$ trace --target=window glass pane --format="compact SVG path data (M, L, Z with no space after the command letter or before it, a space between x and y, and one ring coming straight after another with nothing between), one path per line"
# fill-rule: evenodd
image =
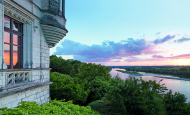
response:
M21 23L14 21L13 22L13 30L21 32Z
M4 17L4 27L10 28L10 19L6 17Z
M9 43L10 43L10 33L6 32L4 32L4 42Z
M9 68L10 66L10 45L6 44L4 44L4 61Z
M62 13L62 6L63 2L62 4L63 0L60 0L60 10Z
M19 46L13 46L13 68L20 68L21 63L20 62L20 51L21 53L20 48Z
M21 43L20 41L21 37L17 35L14 35L13 33L13 44L18 45L22 44Z

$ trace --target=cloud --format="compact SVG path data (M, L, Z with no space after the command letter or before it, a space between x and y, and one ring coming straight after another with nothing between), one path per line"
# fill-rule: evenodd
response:
M162 32L158 32L154 35L160 35L161 33Z
M154 48L153 44L150 43L144 39L138 39L136 40L132 38L128 38L128 39L120 41L120 42L109 41L105 41L100 45L96 45L94 44L91 46L83 44L69 40L65 39L61 44L62 47L58 47L56 48L56 52L52 53L55 55L73 55L74 59L79 60L85 62L105 62L110 61L114 59L121 59L124 57L143 54L148 54L152 53Z
M159 55L154 55L151 57L156 58L165 58L163 56Z
M162 61L166 60L181 59L189 59L190 58L190 54L183 54L181 55L174 56L168 57L164 57L160 55L152 55L152 58L148 59L143 59L135 57L130 57L124 61L130 62L145 61Z
M142 59L132 56L129 56L131 57L127 57L129 58L124 61L131 62L136 62Z
M122 62L120 60L116 60L114 61L110 61L113 62Z
M189 59L190 58L190 54L183 54L181 55L170 57L170 59Z
M163 37L165 38L159 39L154 40L155 45L156 44L160 44L170 40L176 37L174 36L176 35L170 36L172 35L166 35L168 36Z
M190 38L181 37L183 38L176 40L174 40L174 43L181 43L187 41L189 41L190 39Z
M148 41L145 39L137 39L129 38L125 40L122 40L118 42L110 41L105 41L100 45L93 44L92 46L87 45L77 42L66 39L62 42L60 43L61 47L56 47L56 52L53 53L53 55L73 55L73 59L75 60L79 60L83 62L108 62L115 59L120 59L120 60L125 57L128 57L135 56L143 54L145 55L154 54L162 52L163 51L155 51L156 46L169 40L174 38L175 36L176 35L172 36L168 35L167 36L161 39L157 39L153 41ZM132 58L127 61L132 61L136 59Z

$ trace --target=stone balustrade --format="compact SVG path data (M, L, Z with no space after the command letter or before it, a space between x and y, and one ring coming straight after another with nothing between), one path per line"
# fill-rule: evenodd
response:
M15 84L23 83L26 82L30 82L31 80L31 71L13 71L11 72L7 72L5 73L6 81L5 85L8 86Z

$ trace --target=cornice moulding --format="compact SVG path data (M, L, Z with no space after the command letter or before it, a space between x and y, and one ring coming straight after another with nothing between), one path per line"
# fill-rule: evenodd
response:
M40 18L32 14L31 12L15 3L13 1L7 0L8 1L4 1L4 11L5 15L10 16L10 17L15 18L20 21L24 23L29 23L29 24L35 21L35 19L39 19L40 21Z

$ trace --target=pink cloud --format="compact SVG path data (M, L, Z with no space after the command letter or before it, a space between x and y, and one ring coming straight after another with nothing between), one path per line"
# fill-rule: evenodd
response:
M190 54L183 54L181 55L168 57L164 57L160 55L153 55L151 59L142 59L135 57L130 57L130 58L125 60L125 61L130 62L134 62L149 61L163 61L167 60L180 59L189 59L190 58Z

